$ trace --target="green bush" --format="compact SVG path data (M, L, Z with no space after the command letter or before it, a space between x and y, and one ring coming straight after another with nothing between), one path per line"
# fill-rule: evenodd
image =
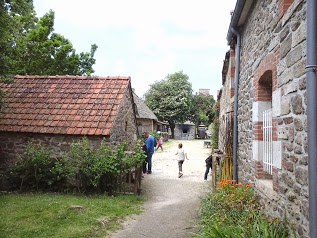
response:
M218 119L215 119L211 125L211 147L215 149L218 148L218 144L219 128L219 123Z
M39 186L46 187L50 186L52 183L52 176L51 169L54 164L50 156L50 152L45 146L35 144L33 141L27 144L24 154L18 155L18 159L14 167L9 169L11 176L16 176L20 183L19 187L21 191L25 185L34 187L39 191Z
M224 237L229 238L259 238L283 238L289 237L289 225L286 220L282 221L277 219L268 219L265 215L259 208L256 200L250 185L236 184L234 180L227 180L229 181L219 182L216 190L209 194L202 200L200 233L195 237L201 237L220 238Z
M135 145L132 152L127 153L128 145L126 142L117 145L113 148L103 140L99 146L94 149L90 147L87 138L83 138L73 142L70 147L70 151L64 155L62 159L57 162L54 168L58 179L64 182L64 186L69 190L75 187L78 192L95 191L103 192L106 191L111 194L117 186L116 181L119 176L123 175L141 165L144 160L144 154L139 146Z
M71 143L68 152L58 159L50 158L50 153L48 149L43 146L29 143L24 153L18 157L19 159L15 166L11 168L7 179L12 182L13 187L18 187L15 181L18 181L20 189L27 187L28 189L47 190L63 192L75 191L80 193L93 192L107 192L112 194L114 190L118 186L117 182L118 178L122 178L130 171L142 165L145 156L140 146L136 144L130 152L127 152L128 147L128 143L122 143L112 147L103 140L97 148L93 148L87 138L82 138Z

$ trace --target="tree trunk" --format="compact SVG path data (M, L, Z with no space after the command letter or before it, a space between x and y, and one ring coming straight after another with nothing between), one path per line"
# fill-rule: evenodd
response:
M198 133L199 123L199 118L196 118L195 121L195 138L198 138L198 135L197 137Z
M171 121L169 121L170 129L171 129L172 139L176 138L175 137L174 135L175 123Z

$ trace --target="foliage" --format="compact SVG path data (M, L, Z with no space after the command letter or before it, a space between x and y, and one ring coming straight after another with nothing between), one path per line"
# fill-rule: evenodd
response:
M189 77L181 71L171 74L167 75L166 78L151 85L149 90L144 94L145 100L145 104L158 116L160 120L169 122L173 137L174 133L175 123L182 123L190 118L190 113L192 101L192 86L189 81Z
M141 206L144 201L142 196L121 195L119 196L109 196L99 195L87 196L52 194L35 194L0 194L0 212L2 216L0 223L0 237L12 238L16 237L43 238L51 238L94 237L106 237L108 233L119 227L119 223L123 218L133 214L139 214L142 210ZM71 208L76 204L78 208Z
M117 185L115 182L117 177L128 172L141 165L144 160L144 154L139 146L135 145L131 153L126 153L128 143L118 144L113 148L104 141L102 141L98 148L95 149L90 146L87 138L82 138L81 140L75 141L71 144L69 153L65 154L63 158L56 163L55 170L58 178L63 181L68 188L76 187L77 191L82 192L93 190L97 190L102 192L106 191L111 194L112 194Z
M161 135L156 131L150 131L149 134L153 136L157 141L160 139Z
M50 151L43 146L35 144L31 142L27 144L26 149L24 153L18 157L18 161L16 162L16 166L10 171L12 174L17 175L20 179L20 190L22 190L23 186L26 182L34 186L38 191L40 183L42 183L41 186L46 187L50 185L50 179L52 175L50 169L53 163L50 157Z
M208 125L211 123L214 118L213 108L215 103L215 101L212 95L198 94L193 95L193 99L191 111L191 121L195 122L196 126L200 124Z
M38 20L33 5L33 0L6 0L0 2L0 83L4 80L10 79L14 75L18 74L25 75L90 75L94 72L93 67L95 63L94 55L97 49L97 45L93 44L91 46L90 52L82 52L77 54L70 41L63 36L54 32L54 12L50 11ZM3 103L3 91L0 90L0 110Z
M61 35L54 33L54 12L50 11L41 18L37 19L32 0L23 1L17 0L7 0L2 2L0 13L0 23L5 21L5 24L1 24L0 31L0 47L1 51L0 62L0 76L5 77L16 74L43 75L62 75L66 74L77 75L91 75L94 71L92 67L95 62L94 56L97 46L93 44L89 53L83 53L77 54L71 43Z
M211 125L211 147L215 149L218 148L219 132L219 110L220 106L218 100L213 106L211 113L213 120L212 124Z
M50 191L71 191L75 190L80 193L91 192L107 192L112 194L114 190L117 186L116 182L117 178L142 165L145 156L141 148L136 144L131 152L126 151L128 147L127 143L123 143L112 147L103 140L98 147L93 148L87 138L83 138L72 142L68 152L64 154L61 158L57 159L50 158L48 151L45 147L30 143L17 164L11 169L8 178L14 185L14 181L21 181L21 189L27 180L29 189L35 186L38 189L47 190L49 186Z
M216 190L209 194L202 200L201 217L201 231L196 237L234 238L255 238L259 237L274 238L278 238L289 237L288 231L289 225L286 220L282 221L277 219L270 219L266 217L259 207L249 183L245 185L236 183L235 180L226 180L218 183Z
M219 120L214 120L214 121L211 125L211 147L215 149L218 148L218 144L219 128Z

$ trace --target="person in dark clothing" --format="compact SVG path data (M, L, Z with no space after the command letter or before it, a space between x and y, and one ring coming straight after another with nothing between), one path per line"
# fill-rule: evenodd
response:
M206 170L204 176L204 180L207 180L208 172L209 174L210 169L212 169L212 155L211 155L205 160L206 166Z
M153 136L148 133L150 132L145 132L144 134L144 138L146 138L145 145L146 145L147 161L147 174L151 174L152 172L152 156L154 152L154 142L155 140Z
M143 162L142 167L143 174L145 174L147 171L147 167L146 169L147 165L147 157L146 157ZM146 147L145 143L141 142L141 147L145 155L147 155L146 150L147 152Z

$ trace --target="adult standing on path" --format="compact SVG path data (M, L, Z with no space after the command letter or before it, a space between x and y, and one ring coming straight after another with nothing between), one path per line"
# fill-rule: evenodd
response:
M142 181L142 194L145 196L146 200L141 214L132 216L125 221L121 230L108 236L112 238L138 238L142 237L151 238L188 238L197 232L197 225L199 213L200 199L211 186L210 182L204 182L203 177L205 170L205 158L211 153L211 149L204 147L202 140L170 140L165 143L164 153L154 153L153 158L153 172L152 176L146 176ZM175 161L175 147L182 142L188 153L190 160L186 161L188 165L188 171L186 168L186 175L179 179L175 174L179 166Z
M148 133L150 132L145 132L144 135L145 138L147 138L145 143L146 145L146 149L147 159L148 167L147 174L151 174L152 172L152 158L154 151L154 138L153 136Z

